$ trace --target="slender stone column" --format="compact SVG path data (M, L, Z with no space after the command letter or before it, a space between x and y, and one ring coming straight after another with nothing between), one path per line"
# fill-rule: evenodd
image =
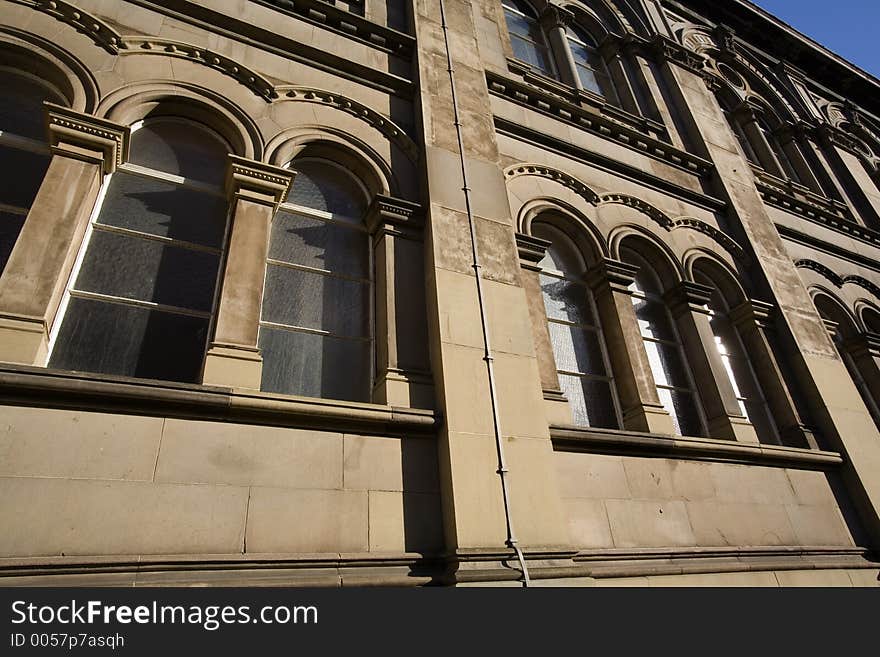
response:
M689 364L692 369L706 417L709 437L753 443L759 442L755 429L741 413L733 386L716 345L707 305L711 299L713 289L693 282L684 282L665 296L678 328Z
M582 89L582 85L576 69L576 65L566 37L566 27L574 19L571 12L556 5L548 4L540 17L540 22L548 37L549 44L562 82L578 89Z
M729 317L743 342L762 392L778 429L782 443L787 446L817 449L818 445L814 433L802 419L793 395L788 386L769 334L772 329L771 316L774 310L773 305L755 300L748 300L730 312Z
M594 292L596 304L602 324L612 368L623 412L624 427L631 430L665 434L674 434L672 419L661 403L656 389L656 385L638 325L629 287L634 280L637 268L619 261L606 259L589 271L587 279Z
M821 184L809 165L803 152L801 146L803 139L801 132L796 126L788 124L776 130L775 134L788 158L803 184L816 194L823 194Z
M368 212L366 223L372 238L375 268L375 311L376 373L372 401L382 404L405 407L434 408L434 390L425 348L427 341L423 290L411 287L410 282L424 278L423 219L420 206L411 202L377 194Z
M214 335L206 356L203 383L236 387L259 389L261 381L262 359L257 343L267 257L272 220L279 204L284 200L295 175L293 171L230 155L227 177L227 192L233 206L231 235L226 261Z
M48 337L105 175L113 172L128 156L129 128L63 107L46 103L47 127L52 156L48 169L0 281L0 360L35 365L44 365L48 350Z

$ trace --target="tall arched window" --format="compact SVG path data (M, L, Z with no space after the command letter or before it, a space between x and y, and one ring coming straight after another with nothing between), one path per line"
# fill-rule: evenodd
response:
M768 405L740 336L729 317L730 307L714 281L706 275L696 274L696 282L712 287L714 291L708 306L712 331L716 347L737 400L741 412L752 424L760 442L778 444L780 442L778 430L769 410Z
M545 75L552 77L556 77L552 54L549 47L544 33L531 6L523 0L503 0L503 4L506 22L514 54L519 59L527 63Z
M757 117L757 125L762 135L774 157L783 177L798 183L804 184L802 180L779 138L774 130L763 116ZM777 168L771 167L771 172Z
M535 223L532 228L533 235L550 243L545 258L538 264L541 268L540 279L548 325L561 389L569 400L574 423L583 426L617 428L621 426L619 407L600 323L591 290L583 280L585 265L571 240L560 230L546 223Z
M578 78L584 89L604 97L610 101L616 103L617 99L609 72L593 38L586 32L578 28L569 26L566 30L566 36L574 61Z
M370 241L364 221L367 208L367 194L361 183L342 167L328 160L303 157L290 164L297 173L287 201L273 219L261 320L259 342L263 358L262 389L267 391L355 401L370 401L373 361L371 307L372 294Z
M50 367L185 382L199 382L216 295L228 210L223 184L229 147L217 134L202 125L182 119L156 117L133 126L130 162L116 171L105 186L86 238L85 252L75 270L62 321L53 341Z
M63 103L61 96L37 79L18 72L0 69L0 164L2 171L0 178L0 274L4 268L48 167L49 159L43 108L43 101Z
M676 435L693 436L704 436L704 423L698 395L681 343L679 335L663 296L663 286L654 268L635 250L623 247L620 252L621 260L638 268L638 272L630 288L640 332L649 361L660 401L672 418Z

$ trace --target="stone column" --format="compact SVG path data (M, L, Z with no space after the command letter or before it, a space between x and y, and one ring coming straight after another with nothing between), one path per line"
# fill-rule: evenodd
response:
M635 93L630 79L629 68L622 52L624 45L623 41L615 35L608 34L599 46L599 52L604 61L620 106L634 116L641 116L641 110L636 99Z
M516 239L520 265L520 279L526 295L544 399L550 424L567 425L572 424L572 415L568 400L560 388L554 353L551 341L541 285L539 263L545 256L550 242L517 232Z
M232 208L232 223L213 340L208 348L203 375L203 384L259 389L261 384L262 360L257 343L267 258L272 220L279 204L284 200L295 175L293 171L230 155L227 177L227 190Z
M760 162L761 166L770 174L784 180L788 178L781 164L769 144L758 122L758 117L762 110L747 101L741 104L734 112L735 120L739 121L748 141Z
M624 428L636 431L664 434L674 434L672 419L661 403L657 391L653 374L638 325L629 287L633 283L637 268L622 262L606 259L590 270L587 280L593 290L623 413Z
M540 17L541 25L548 37L548 42L562 82L578 89L582 89L581 81L577 73L576 66L566 35L566 27L574 19L571 12L556 5L548 4Z
M684 282L666 294L666 301L676 322L688 362L691 368L706 418L709 437L752 443L759 443L758 437L751 423L742 415L733 386L715 342L715 337L711 326L708 306L713 292L713 288L691 282Z
M800 130L795 125L787 124L775 131L776 137L803 184L816 194L824 195L820 182L809 165L803 152L800 143L803 138Z
M816 438L811 428L803 421L793 395L788 386L784 373L772 344L769 333L772 329L771 317L774 307L770 304L755 300L748 300L730 312L729 317L743 342L753 369L780 435L781 442L785 445L794 447L818 449Z
M843 477L860 512L864 526L872 536L876 546L880 543L880 434L828 335L786 247L758 192L752 170L739 155L735 137L727 126L721 108L698 71L691 64L692 58L684 48L676 44L669 47L668 63L663 67L670 83L679 89L684 102L682 107L717 171L717 192L729 203L728 218L740 225L745 245L752 255L751 273L757 285L766 285L780 311L781 328L792 343L792 360L799 383L803 385L811 408L820 424L828 446L844 455Z
M411 282L424 279L423 219L420 205L378 194L370 207L366 221L372 240L375 268L375 309L376 373L372 399L376 403L404 407L434 408L434 390L425 347L427 340L425 317L424 291Z
M0 281L0 361L44 366L48 351L48 337L102 185L104 175L111 173L128 158L130 128L46 102L47 127L52 156L49 166Z

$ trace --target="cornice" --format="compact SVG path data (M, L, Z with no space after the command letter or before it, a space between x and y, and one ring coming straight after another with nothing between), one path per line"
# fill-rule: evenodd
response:
M815 236L783 224L775 223L776 228L784 240L796 243L807 247L819 252L824 253L880 273L880 259L875 259L861 254L849 249L828 242ZM880 244L875 245L875 247L880 248Z
M624 125L613 119L589 111L569 101L526 84L511 79L487 70L487 80L490 94L504 98L516 104L525 106L603 138L637 151L698 176L707 176L713 169L711 163L659 140L652 138L644 133Z

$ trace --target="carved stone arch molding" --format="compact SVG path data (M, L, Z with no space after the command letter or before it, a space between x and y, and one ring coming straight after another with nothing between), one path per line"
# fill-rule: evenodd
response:
M371 195L389 195L399 198L407 195L398 181L391 164L366 143L346 133L324 126L300 126L282 132L271 139L266 146L266 162L276 166L286 166L299 155L306 153L310 156L331 160L343 165L365 184Z
M880 302L880 286L859 275L847 275L843 276L839 275L825 265L809 259L800 259L795 261L795 266L800 269L805 269L810 270L818 274L831 283L839 289L843 288L845 284L851 284L859 287L873 295Z
M96 79L86 66L70 53L40 36L8 26L0 26L0 60L4 66L30 74L51 85L68 102L68 106L75 111L90 113L94 111L99 101L100 93Z
M598 225L578 209L570 204L556 198L540 197L526 202L522 207L516 219L518 232L529 236L533 235L533 224L537 219L552 224L567 234L578 246L582 253L589 254L588 260L595 262L599 258L608 257L609 253L608 245Z
M211 127L227 140L237 155L251 159L261 160L264 152L263 140L259 128L250 116L227 98L203 87L185 82L169 82L161 80L140 82L122 87L106 95L96 110L96 115L123 125L130 125L149 116L162 115L184 116Z
M648 251L653 250L655 254L641 253L647 260L651 261L658 256L664 259L664 263L655 262L658 272L665 271L676 280L666 280L665 284L677 283L686 280L685 270L681 261L667 244L655 234L643 227L628 223L619 225L612 229L608 237L609 251L612 259L621 260L621 246L624 241L633 240L648 246Z
M589 204L598 205L601 199L597 193L572 175L555 168L538 164L519 164L506 168L505 173L505 179L509 182L521 176L534 176L554 181L571 190Z
M311 103L335 108L353 116L379 131L390 141L400 148L412 162L416 162L418 158L418 148L412 138L399 126L387 117L359 102L337 93L309 87L291 86L277 86L277 99L273 102L300 102Z

